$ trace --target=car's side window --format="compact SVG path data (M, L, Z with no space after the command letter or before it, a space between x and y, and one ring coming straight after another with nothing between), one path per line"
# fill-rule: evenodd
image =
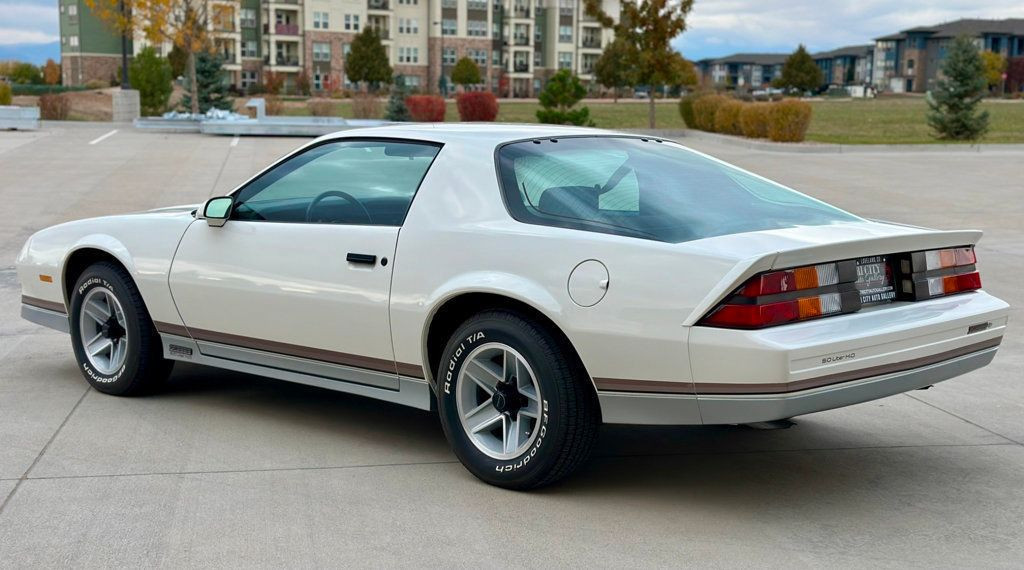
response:
M233 219L255 221L401 226L414 195L441 146L429 143L385 140L346 140L326 143L312 148L280 164L236 192Z

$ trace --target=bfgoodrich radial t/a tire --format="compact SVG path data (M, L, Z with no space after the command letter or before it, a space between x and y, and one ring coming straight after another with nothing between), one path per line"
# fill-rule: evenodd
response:
M439 412L446 436L458 458L477 477L490 484L512 489L530 489L550 484L568 475L587 459L595 441L600 420L596 398L582 369L568 346L544 327L512 311L494 310L481 313L468 320L454 333L445 350L437 378Z
M147 393L164 381L170 372L174 362L163 359L160 340L140 295L129 274L120 266L107 262L101 262L88 267L78 279L70 295L70 329L74 351L83 375L94 388L104 393L125 396Z

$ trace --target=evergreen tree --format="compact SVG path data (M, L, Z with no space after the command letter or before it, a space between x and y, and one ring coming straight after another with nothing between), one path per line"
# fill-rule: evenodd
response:
M196 71L195 72L198 97L198 111L203 114L211 108L229 110L233 108L233 102L227 91L227 85L222 74L221 60L218 56L203 52L195 54ZM192 109L191 86L186 77L186 92L182 99L181 105L187 109Z
M582 84L577 76L573 75L568 69L562 69L551 77L545 87L538 96L542 109L535 112L539 122L550 124L569 124L581 126L594 126L587 107L572 109L586 94L586 89Z
M823 73L802 44L787 58L783 65L781 75L775 82L776 86L785 89L792 89L800 92L815 91L821 88L824 83Z
M171 66L167 60L158 56L156 50L151 46L147 46L140 51L131 62L129 75L132 79L132 86L139 91L142 114L146 116L158 115L164 113L172 91L172 77Z
M957 140L975 140L984 135L988 128L988 111L979 112L977 107L986 92L987 86L984 63L977 48L970 37L961 36L955 39L941 68L942 77L936 83L935 89L928 92L926 100L931 110L927 118L929 125L936 131L938 138Z
M385 114L385 119L389 121L398 122L411 121L411 116L405 101L406 91L403 78L399 75L395 80L388 102Z
M387 52L381 42L377 29L367 25L352 41L349 54L346 60L345 72L350 81L367 83L371 90L375 90L378 84L391 82L393 72L388 60Z
M457 61L451 73L452 82L458 85L466 86L479 84L483 82L479 68L469 57L463 57Z
M625 39L617 37L614 41L607 46L595 64L594 69L595 77L601 85L613 90L613 99L616 103L619 96L619 90L624 87L631 87L636 85L637 73L636 67L639 56L636 46Z

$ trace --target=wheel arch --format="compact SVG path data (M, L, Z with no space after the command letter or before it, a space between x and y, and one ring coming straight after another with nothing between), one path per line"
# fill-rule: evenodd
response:
M427 320L423 337L423 348L427 366L426 374L429 382L434 384L434 375L439 365L447 341L459 326L473 315L485 310L498 309L508 309L524 315L548 329L559 341L563 342L587 379L596 403L598 402L596 386L579 352L569 337L553 318L527 301L500 292L488 291L463 291L452 295L437 304Z
M80 275L90 266L96 263L106 261L122 267L134 279L134 272L131 265L127 263L118 255L112 252L109 248L91 244L89 245L80 245L69 251L62 265L61 289L66 306L70 309L71 303L71 292ZM124 246L120 246L121 254L125 253Z

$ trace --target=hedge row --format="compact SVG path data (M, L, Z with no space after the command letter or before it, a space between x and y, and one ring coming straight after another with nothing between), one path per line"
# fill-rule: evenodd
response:
M809 103L793 99L788 99L773 103L761 102L745 102L718 94L692 94L682 98L679 107L680 113L687 127L705 131L756 138L766 138L778 142L798 142L803 141L811 120L812 108Z

